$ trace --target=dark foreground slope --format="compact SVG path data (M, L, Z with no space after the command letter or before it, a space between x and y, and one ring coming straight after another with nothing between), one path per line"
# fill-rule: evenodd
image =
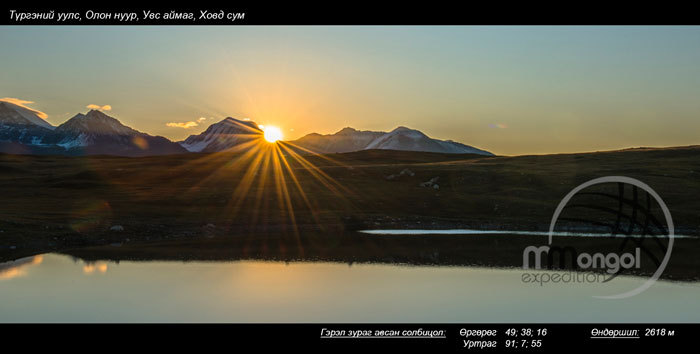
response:
M492 228L530 230L547 228L554 209L563 196L577 185L592 178L609 175L621 175L638 178L654 188L668 205L679 233L700 235L700 202L697 197L700 191L700 147L640 149L609 152L533 156L499 157L371 150L353 153L306 157L301 163L292 157L263 153L259 156L241 153L192 154L135 158L92 156L81 157L0 155L0 257L13 258L35 252L80 246L147 240L194 238L203 236L248 237L258 234L281 234L293 241L312 231L333 237L347 231L369 228ZM418 186L435 178L439 189Z

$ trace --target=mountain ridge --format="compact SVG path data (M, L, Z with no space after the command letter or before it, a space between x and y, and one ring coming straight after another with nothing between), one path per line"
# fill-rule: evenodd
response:
M85 114L79 113L53 129L49 129L35 123L28 119L22 120L18 112L0 102L0 148L0 152L32 154L94 155L145 156L184 153L188 152L179 145L162 136L152 136L124 125L117 119L97 110L91 110Z
M60 125L54 126L44 120L35 112L7 101L0 101L0 152L45 154L88 155L101 154L131 156L141 156L197 152L208 153L244 149L251 146L250 142L263 136L263 128L251 120L229 117L210 125L202 133L189 135L185 140L174 142L162 136L152 136L122 124L119 120L99 110L93 109L84 114L78 113ZM490 152L454 141L434 139L418 130L400 126L389 132L360 130L347 126L332 134L310 133L298 139L284 142L298 150L314 153L334 153L351 152L371 149L417 151L448 153L470 153L491 156Z
M418 151L448 153L471 153L489 156L494 155L488 151L450 140L442 140L431 138L421 131L403 126L399 126L390 132L372 131L364 131L346 127L335 133L322 135L317 133L311 133L290 142L294 146L320 153L339 153L373 149L390 150Z

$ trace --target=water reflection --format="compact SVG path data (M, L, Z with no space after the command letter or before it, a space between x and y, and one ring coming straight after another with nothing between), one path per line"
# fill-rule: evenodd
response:
M43 256L41 254L36 256L23 258L17 260L4 263L0 263L0 280L10 279L23 276L27 274L27 269L31 266L41 264L43 260Z
M83 273L88 274L92 274L96 272L101 273L106 273L108 268L108 267L107 263L103 262L95 262L93 263L88 263L83 266Z
M591 296L632 288L644 278L622 276L610 283L537 284L522 282L522 270L480 267L428 266L378 264L314 262L246 261L123 261L119 262L103 261L87 264L83 261L66 255L48 254L21 264L35 264L23 277L16 277L0 282L0 321L5 322L419 322L700 322L700 287L697 283L659 282L640 295L624 300L595 299ZM108 271L96 276L83 276L86 265L91 265L97 275L102 264ZM1 269L12 269L16 264Z
M116 247L90 247L64 251L69 255L88 262L121 261L231 261L246 260L335 262L350 265L367 263L448 266L471 266L520 269L523 265L523 250L528 246L546 244L547 236L521 235L472 235L468 237L452 235L414 235L407 237L399 235L373 235L358 233L332 235L323 234L306 234L300 240L282 235L264 235L242 236L141 243L126 243ZM696 281L700 279L700 257L695 256L700 252L700 238L682 238L677 241L672 257L661 278ZM560 237L556 240L579 251L593 254L602 250L614 250L620 247L621 239L593 237ZM649 277L658 267L643 253L640 268L626 269L620 274Z

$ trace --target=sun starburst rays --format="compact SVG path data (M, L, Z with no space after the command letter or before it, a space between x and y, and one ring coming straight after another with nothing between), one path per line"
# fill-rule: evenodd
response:
M253 134L241 134L235 138L239 143L225 151L202 154L163 172L175 178L168 179L167 188L181 189L181 194L176 196L177 200L186 200L192 203L192 208L205 208L211 211L211 220L224 235L248 236L251 242L261 233L284 233L296 240L298 253L303 253L301 229L325 230L331 218L340 223L340 215L354 208L352 200L355 193L328 173L335 168L345 166L341 162L312 152L285 141L276 140L273 144L265 138L263 129ZM332 209L320 209L317 205L333 205ZM206 205L196 205L200 200Z

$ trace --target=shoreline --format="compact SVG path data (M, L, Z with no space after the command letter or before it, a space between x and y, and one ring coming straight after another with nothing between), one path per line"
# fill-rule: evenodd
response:
M0 259L7 261L45 253L67 254L88 261L151 261L155 260L200 261L266 260L291 262L300 261L321 262L325 261L346 263L350 266L355 263L368 263L439 266L483 266L497 268L521 268L523 251L527 246L546 244L546 236L509 235L473 235L466 237L455 235L416 235L409 237L385 235L371 235L348 231L334 234L315 232L306 232L300 238L292 234L241 234L234 236L211 235L195 237L140 240L102 244L80 245L50 248L18 249L11 255L6 254ZM700 250L700 239L676 239L670 263L661 278L666 280L700 281L700 260L696 256ZM618 248L621 240L617 239L562 236L556 240L581 251L593 253ZM642 268L629 273L629 275L649 276L656 268L646 260Z
M504 225L498 228L480 229L464 228L464 225L474 225L474 223L450 222L446 223L435 221L419 223L410 223L398 222L399 218L395 218L392 222L385 224L370 221L358 223L316 225L306 224L293 226L289 224L271 225L260 225L253 227L242 227L235 225L228 229L211 224L192 226L177 225L170 227L163 227L150 225L128 226L122 231L113 231L107 230L84 234L68 231L63 228L55 229L42 228L41 236L28 238L24 236L9 238L6 230L1 234L3 241L0 247L0 262L15 260L24 257L42 253L59 252L70 249L106 246L118 244L205 240L211 238L230 238L253 237L257 235L278 235L283 236L325 233L331 235L360 233L369 236L411 237L428 236L476 237L485 236L491 237L512 236L548 237L548 229L542 228L529 229L525 228L514 229ZM564 227L555 231L555 237L594 238L611 238L605 232L607 228L593 227ZM681 227L676 229L675 238L700 239L700 230ZM590 234L599 234L600 236L577 235L577 233ZM679 234L678 230L684 230L692 234ZM627 235L619 235L615 238L625 238ZM419 230L417 234L412 234L412 230ZM460 229L467 232L459 233Z

